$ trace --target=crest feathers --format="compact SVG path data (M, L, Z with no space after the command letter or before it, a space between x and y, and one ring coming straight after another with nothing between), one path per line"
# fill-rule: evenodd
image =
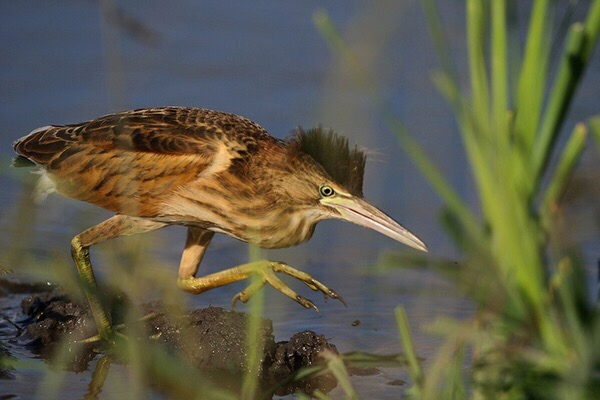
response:
M333 129L326 130L320 125L306 131L301 128L298 128L293 139L297 144L299 150L313 158L325 171L333 180L354 195L362 197L362 190L364 171L366 159L365 153L356 146L350 148L347 138L334 132Z

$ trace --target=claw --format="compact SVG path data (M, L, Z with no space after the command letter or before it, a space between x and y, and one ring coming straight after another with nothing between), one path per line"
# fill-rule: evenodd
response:
M77 341L77 343L83 344L87 344L92 343L99 342L102 340L103 340L100 334L97 334L95 335L82 340Z
M101 342L105 340L113 346L118 340L127 340L127 336L119 331L125 330L125 324L120 324L115 326L111 327L105 338L99 333L90 337L77 341L77 343L84 344L88 344L92 343ZM164 314L161 312L152 312L138 319L137 322L145 322L155 318Z
M331 289L330 289L326 292L328 293L324 293L324 297L325 301L326 301L328 297L333 299L335 300L339 300L346 308L348 307L347 304L341 295L337 294L338 293Z
M127 340L127 336L117 330L124 328L124 325L119 325L114 327L109 331L107 336L103 337L101 334L97 334L88 338L77 341L77 343L82 344L88 344L107 341L105 342L112 346L115 345L118 341L123 340Z
M236 311L236 304L238 300L243 302L245 301L241 300L241 293L237 293L232 299L232 310L235 311Z
M295 300L295 301L307 309L312 308L320 315L321 315L319 310L317 306L310 300L302 296L298 295L297 296Z

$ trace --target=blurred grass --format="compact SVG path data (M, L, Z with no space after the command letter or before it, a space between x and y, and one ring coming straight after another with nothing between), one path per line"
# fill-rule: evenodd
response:
M590 2L587 20L570 26L561 57L555 65L551 54L552 36L552 2L536 0L533 4L523 53L516 47L514 25L516 2L508 0L466 0L469 88L466 92L458 78L435 0L422 0L428 24L441 66L432 79L454 110L479 196L481 217L465 203L385 101L324 12L315 13L315 24L336 55L351 67L359 84L371 95L382 116L404 149L445 204L441 222L464 256L459 266L446 260L425 259L408 253L413 263L438 269L454 282L477 304L477 313L467 321L439 320L433 328L448 339L425 369L413 348L409 322L402 309L396 310L399 333L414 386L406 394L419 398L591 398L600 388L600 316L587 293L579 249L567 247L547 251L555 210L592 133L600 153L600 115L576 125L569 133L564 120L600 32L600 1ZM150 386L159 384L170 398L251 399L261 397L255 382L258 371L258 324L264 302L260 290L248 306L251 317L248 333L249 361L239 392L221 388L195 375L193 380L185 363L150 341L128 343L120 352L128 357L128 375L114 378L105 386L111 359L100 359L89 390L115 396L129 392L132 398L146 398ZM185 300L177 290L165 290L164 282L172 275L149 273L113 268L110 274L140 300L148 288L161 287L167 303L184 304ZM108 265L147 265L157 262L144 255L148 242L116 244ZM346 398L358 398L345 365L353 359L329 354L325 368L335 375ZM52 370L40 384L40 397L58 398L65 383L65 375ZM18 221L33 217L33 205L19 201ZM18 242L27 240L29 223L23 223L18 230ZM58 353L58 362L74 349L66 343ZM133 322L143 314L134 308L128 319ZM250 247L250 261L260 256ZM315 393L316 398L329 399L325 393ZM305 373L323 373L322 367ZM466 374L462 368L468 363L471 368ZM384 360L375 358L374 364L384 364ZM564 141L558 140L560 134L568 134Z
M402 309L397 312L400 335L409 359L413 386L409 393L419 398L463 398L467 386L473 398L585 398L592 398L600 386L599 313L594 301L586 291L585 272L578 249L566 244L548 247L557 206L587 144L588 126L582 121L561 142L558 135L566 133L566 116L597 41L600 28L600 1L590 1L585 21L572 23L567 31L553 28L555 4L546 0L537 0L532 3L522 54L515 39L517 2L506 0L485 1L469 0L465 2L469 75L469 89L464 90L455 70L437 5L434 0L422 0L434 46L439 54L441 69L434 74L433 80L454 111L477 191L482 215L478 217L459 196L390 108L379 96L374 85L324 12L315 13L315 24L334 53L354 71L356 81L368 92L407 156L411 158L445 204L441 222L465 258L459 267L444 275L459 285L477 306L477 312L469 321L442 324L447 341L426 371L415 363L408 324ZM472 355L471 370L466 376L461 372L467 344ZM448 262L420 259L417 263L447 270ZM557 60L551 53L552 41L565 44ZM597 138L598 124L596 116L589 123ZM519 55L515 69L514 55Z
M264 291L260 290L249 299L249 317L248 328L246 338L247 353L248 355L247 368L244 374L240 396L240 399L249 400L259 397L259 389L258 384L261 372L260 368L261 354L263 354L264 344L260 342L261 334L260 335L264 305ZM249 262L258 261L263 258L260 250L257 246L248 245L248 256ZM251 285L258 283L258 276L253 276Z

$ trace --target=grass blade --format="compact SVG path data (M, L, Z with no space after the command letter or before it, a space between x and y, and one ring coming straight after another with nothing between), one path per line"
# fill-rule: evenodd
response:
M550 184L544 195L542 202L542 211L548 219L549 215L556 206L581 155L585 147L587 135L587 130L584 124L578 124L575 128L566 146L563 151Z
M494 118L494 125L496 133L495 137L499 140L507 140L508 132L507 128L508 114L508 82L507 59L507 48L506 5L505 0L496 0L490 3L491 9L491 25L492 29L491 36L491 70L492 102L492 115Z
M403 307L398 306L395 311L397 325L405 355L408 363L410 376L413 382L413 387L409 390L413 396L418 398L422 390L423 380L423 371L415 352L414 343L410 330L406 313Z
M548 0L535 0L530 19L529 29L522 67L520 72L516 96L516 118L515 125L516 133L523 148L523 153L529 153L532 149L542 109L545 89L549 49L548 33L550 29L549 24L551 20L549 2Z
M596 43L600 29L600 1L596 0L591 7L589 16L585 24L578 23L571 25L565 49L561 60L556 79L550 94L550 100L540 127L539 137L533 150L533 163L537 176L543 175L548 163L551 153L551 149L557 137L576 89L586 67L593 49Z
M342 357L329 351L323 352L323 357L326 361L328 368L334 376L338 382L343 391L349 399L355 400L359 399L358 395L355 390L351 383L350 376L344 364Z
M600 116L596 116L592 118L589 121L590 130L594 138L597 147L597 151L600 152Z
M485 58L487 33L486 32L487 20L483 2L479 0L467 0L467 37L472 97L473 115L477 116L477 125L485 126L489 119L490 106L489 103L489 92Z

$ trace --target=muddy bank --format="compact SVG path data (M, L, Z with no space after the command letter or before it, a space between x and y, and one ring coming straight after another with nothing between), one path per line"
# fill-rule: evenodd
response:
M123 294L115 295L110 305L115 325L126 323L122 331L125 341L135 341L142 346L157 347L180 362L198 371L198 376L213 382L220 387L235 391L239 386L245 373L248 369L248 353L253 345L258 354L258 387L267 398L274 394L283 395L300 391L310 393L317 389L325 393L334 388L336 383L332 376L327 374L316 374L300 380L294 379L294 375L303 367L323 364L322 353L326 351L337 353L335 346L327 342L324 336L310 331L297 332L289 340L276 342L273 335L272 322L266 319L259 320L258 337L254 337L251 346L247 342L248 325L250 320L247 314L215 307L199 309L189 312L157 303L145 304L141 313L145 318L125 316L130 302ZM21 302L22 315L15 326L20 330L18 343L33 353L51 362L56 354L61 354L61 367L77 372L89 372L92 361L102 357L102 363L98 362L96 368L115 362L127 364L127 356L101 342L94 342L83 345L76 343L96 335L96 327L87 307L74 300L58 288L51 291L24 297ZM10 369L3 370L6 379L10 379ZM157 379L155 383L159 392L163 384ZM90 387L98 386L98 382L90 382Z

